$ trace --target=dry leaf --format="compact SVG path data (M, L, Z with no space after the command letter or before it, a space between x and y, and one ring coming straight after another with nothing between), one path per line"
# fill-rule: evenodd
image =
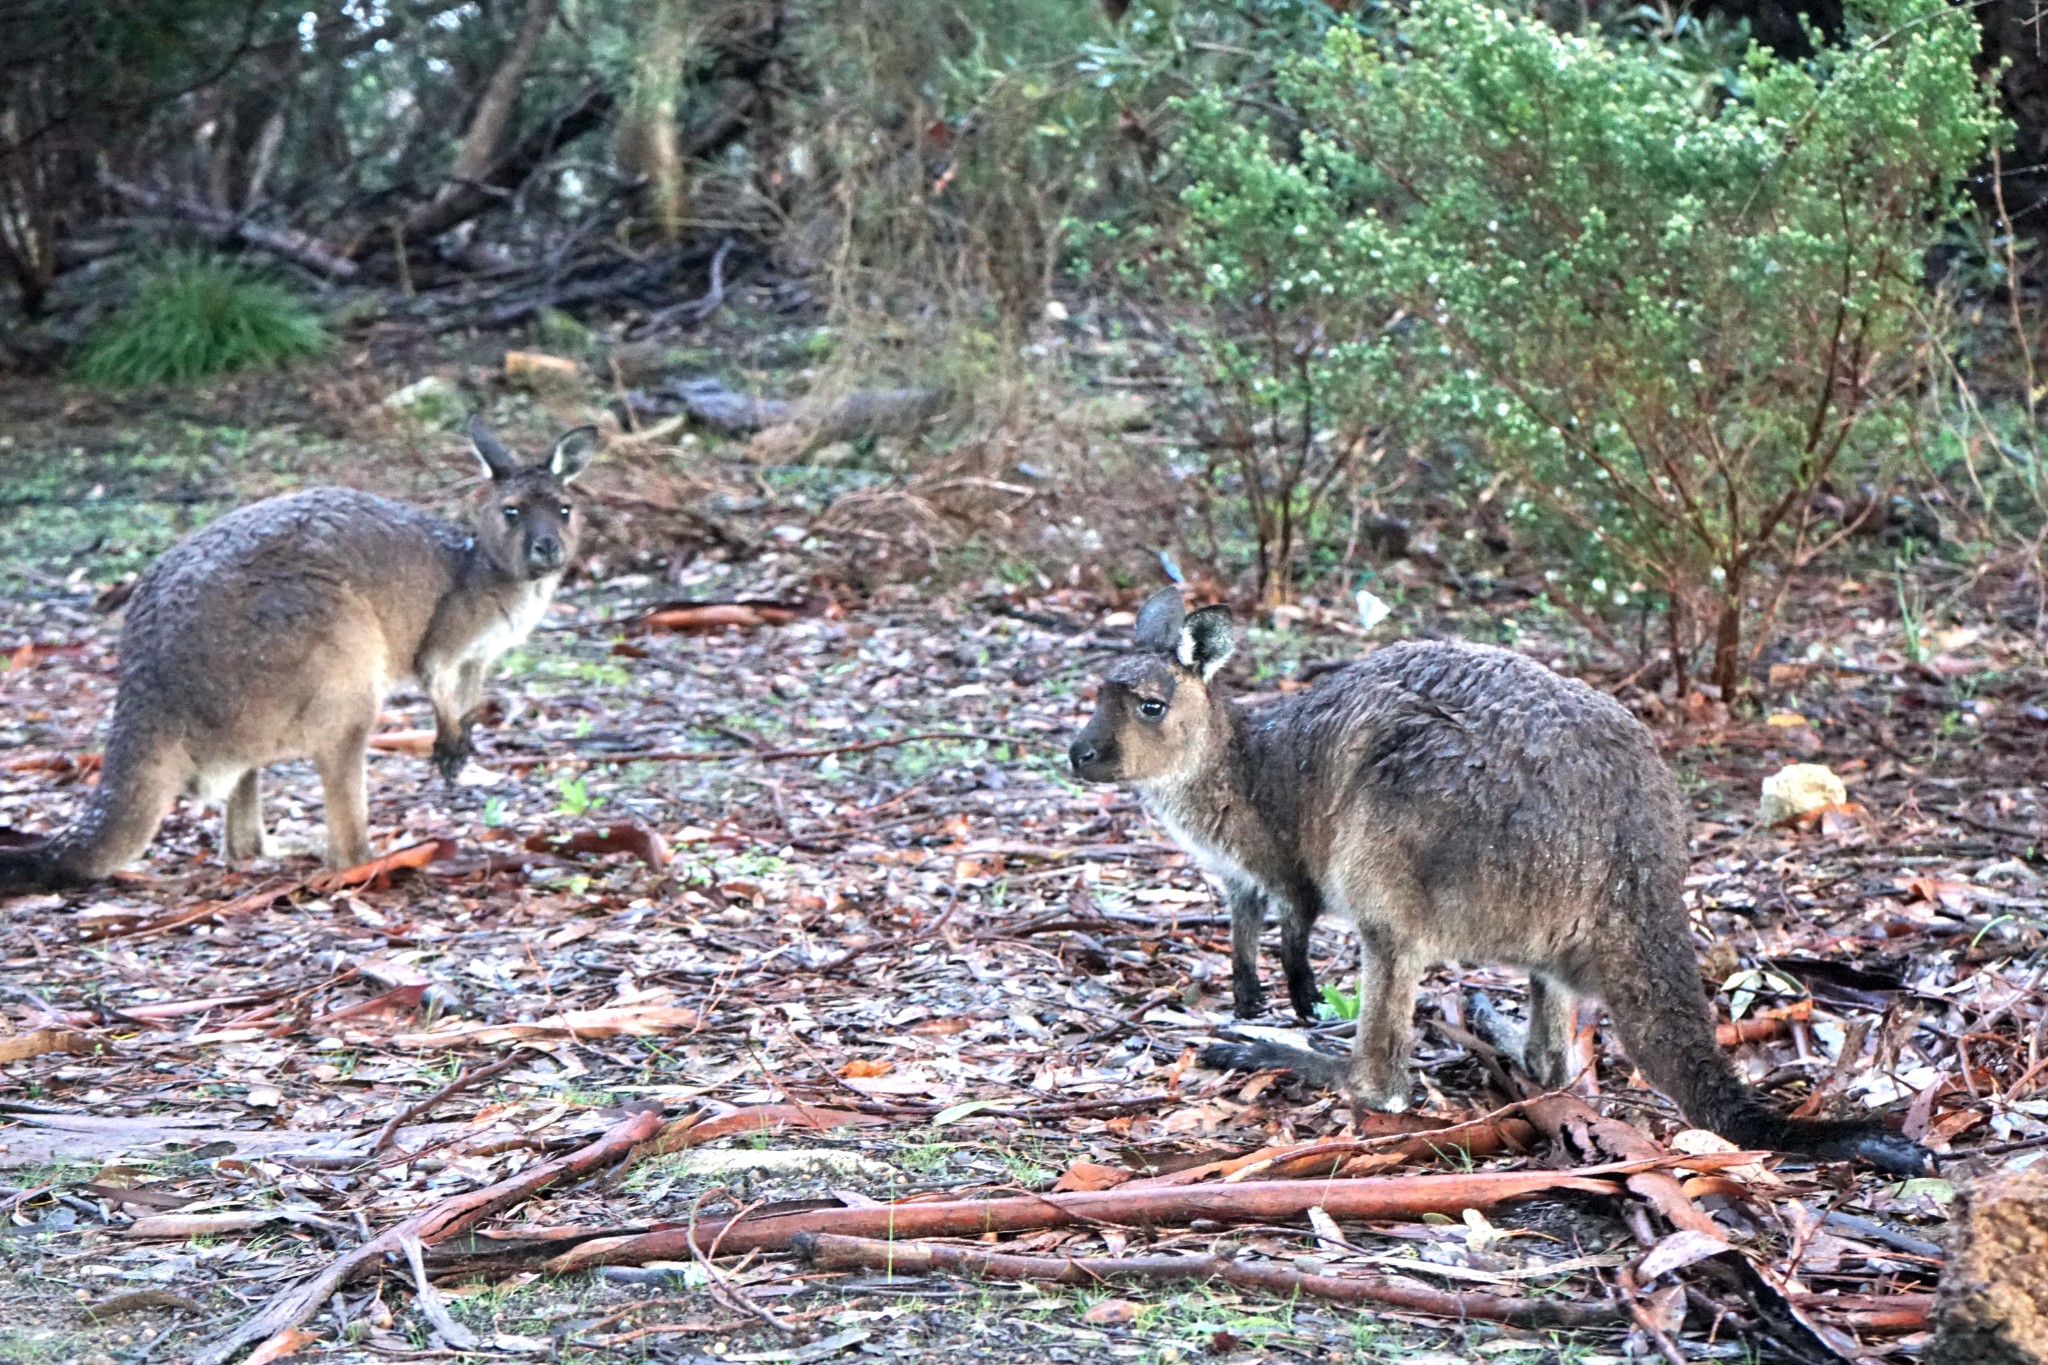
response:
M93 1052L94 1044L90 1039L79 1033L58 1029L39 1029L24 1034L0 1037L0 1065L57 1052L87 1054Z
M840 1069L840 1075L849 1078L860 1078L884 1076L890 1073L894 1068L894 1063L883 1059L875 1059L859 1058L852 1061Z
M1083 1320L1086 1324L1099 1327L1121 1325L1134 1321L1142 1310L1142 1305L1133 1301L1122 1299L1105 1299L1091 1306L1083 1315Z
M243 1365L263 1365L292 1356L306 1347L320 1340L318 1334L298 1327L288 1327L277 1333L257 1346L245 1360Z
M349 887L381 882L393 871L423 867L430 863L454 858L459 848L453 839L436 839L405 846L353 867L321 873L309 879L306 884L311 890L326 894Z
M1960 911L1968 909L1977 899L1977 889L1968 882L1934 876L1916 876L1899 881L1898 885L1913 898L1939 904L1950 910Z
M671 857L668 847L659 834L638 824L626 822L612 825L604 830L580 830L563 839L539 833L530 837L525 845L530 851L561 854L602 855L627 852L656 870L666 867Z
M1085 1161L1077 1160L1070 1165L1052 1187L1054 1192L1077 1191L1096 1191L1110 1189L1131 1179L1134 1174L1130 1171Z

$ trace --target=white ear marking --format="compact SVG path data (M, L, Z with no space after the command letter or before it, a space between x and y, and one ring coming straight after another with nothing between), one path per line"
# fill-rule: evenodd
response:
M1197 641L1193 630L1184 626L1181 632L1176 651L1177 660L1185 667L1192 668L1196 667L1197 649ZM1203 675L1206 682L1209 671L1205 670Z

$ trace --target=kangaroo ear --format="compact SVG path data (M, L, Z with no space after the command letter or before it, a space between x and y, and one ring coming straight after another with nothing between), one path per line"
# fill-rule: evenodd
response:
M572 430L558 439L548 462L548 471L564 485L572 481L587 469L600 437L596 426L587 425Z
M1139 611L1135 627L1136 642L1140 648L1164 654L1173 652L1180 638L1185 612L1178 586L1170 585L1160 589L1148 598Z
M1213 605L1201 609L1186 618L1181 630L1175 654L1180 664L1198 672L1206 684L1232 656L1237 644L1237 634L1227 606Z
M469 420L468 433L474 451L481 463L485 473L494 480L502 481L511 477L517 472L517 462L485 424L481 414L476 414Z

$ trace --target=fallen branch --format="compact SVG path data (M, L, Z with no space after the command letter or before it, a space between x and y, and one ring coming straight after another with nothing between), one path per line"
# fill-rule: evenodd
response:
M1453 1320L1486 1320L1527 1328L1577 1329L1610 1326L1627 1321L1627 1312L1613 1304L1511 1298L1492 1294L1448 1292L1378 1280L1302 1273L1274 1265L1254 1265L1213 1255L1067 1258L1025 1256L941 1243L891 1241L807 1232L792 1239L795 1252L822 1270L878 1270L889 1274L922 1275L949 1273L987 1279L1092 1286L1119 1280L1150 1284L1214 1280L1288 1297L1303 1296L1348 1303L1372 1303Z
M697 298L657 309L641 321L634 330L636 335L644 336L659 332L679 318L700 324L720 307L725 297L724 264L735 242L728 236L721 241L712 258L709 270L709 284L705 294Z
M507 201L558 149L603 126L615 108L616 96L602 85L593 85L582 90L552 117L536 126L480 179L457 182L453 189L416 208L404 221L399 240L419 247L496 204Z
M338 1290L379 1267L386 1255L400 1253L409 1237L426 1246L459 1234L478 1222L523 1201L562 1178L586 1176L624 1158L663 1127L660 1113L650 1110L636 1113L616 1124L593 1143L490 1186L437 1201L341 1257L314 1276L272 1297L255 1316L203 1348L194 1358L194 1365L227 1365L242 1349L294 1330L312 1319Z
M358 267L342 250L308 234L293 229L264 225L208 204L145 187L110 174L102 174L101 183L116 195L152 212L164 213L189 221L219 239L238 241L339 279L350 279L358 273Z
M737 392L713 377L672 380L656 392L677 400L693 419L730 437L758 433L753 455L783 457L820 445L871 435L912 431L943 408L946 396L941 390L922 388L856 390L833 398L810 397L795 401L761 398Z
M595 754L519 756L491 760L495 766L518 772L551 763L568 762L603 764L642 762L705 762L738 759L773 761L862 753L931 740L959 740L998 744L1020 744L1029 742L1020 737L984 734L964 731L917 732L890 738L839 745L781 749L665 750Z
M1506 1150L1527 1151L1536 1131L1522 1115L1519 1102L1469 1121L1420 1126L1427 1121L1412 1115L1372 1115L1375 1121L1401 1125L1396 1131L1300 1145L1262 1148L1239 1156L1129 1182L1125 1189L1154 1188L1188 1185L1219 1175L1228 1183L1240 1183L1258 1175L1270 1179L1339 1174L1361 1156L1390 1164L1405 1161L1434 1159L1453 1152L1468 1156L1494 1155ZM1355 1168L1350 1174L1361 1175L1368 1172Z
M522 1059L517 1051L513 1055L485 1067L467 1069L435 1093L393 1115L377 1133L369 1148L369 1154L373 1156L385 1150L394 1140L398 1131L406 1124L429 1112L444 1100L464 1090L500 1075Z
M1830 1326L1867 1335L1901 1335L1924 1330L1931 1325L1937 1297L1934 1293L1902 1292L1891 1294L1836 1295L1812 1293L1796 1293L1788 1296L1796 1309L1819 1317Z
M1659 1143L1624 1122L1600 1115L1575 1096L1557 1091L1528 1102L1523 1109L1525 1116L1554 1141L1567 1142L1586 1153L1602 1152L1621 1160L1651 1159L1667 1152ZM1692 1231L1725 1243L1727 1235L1719 1225L1684 1193L1681 1183L1666 1170L1647 1169L1629 1177L1628 1188L1655 1207L1674 1228Z
M1182 1226L1199 1219L1228 1223L1271 1223L1305 1217L1309 1208L1318 1206L1331 1216L1363 1220L1416 1219L1433 1212L1456 1218L1469 1208L1484 1210L1533 1195L1567 1191L1612 1196L1618 1192L1615 1180L1659 1164L1719 1166L1733 1161L1734 1153L1709 1157L1665 1156L1652 1163L1631 1162L1577 1170L1425 1175L1301 1181L1266 1181L1132 1190L1122 1187L1104 1191L885 1204L869 1207L816 1210L709 1221L694 1230L673 1229L594 1239L548 1261L546 1269L557 1274L601 1265L687 1259L693 1246L720 1245L725 1254L786 1251L800 1232L900 1238L979 1236L986 1233L1034 1231L1075 1225Z

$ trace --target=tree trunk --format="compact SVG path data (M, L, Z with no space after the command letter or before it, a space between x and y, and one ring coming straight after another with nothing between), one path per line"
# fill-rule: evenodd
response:
M1716 628L1713 681L1724 702L1732 702L1742 674L1741 643L1744 586L1746 578L1746 565L1739 563L1725 568L1726 575Z
M682 0L665 0L655 6L639 35L640 48L618 133L620 160L647 180L647 193L662 240L672 245L681 239L687 216L687 185L678 124L681 90L690 36Z
M492 167L517 107L519 95L532 60L558 9L558 0L528 0L520 27L509 50L490 78L463 139L448 178L437 197L444 198L456 192L463 184L478 180Z

